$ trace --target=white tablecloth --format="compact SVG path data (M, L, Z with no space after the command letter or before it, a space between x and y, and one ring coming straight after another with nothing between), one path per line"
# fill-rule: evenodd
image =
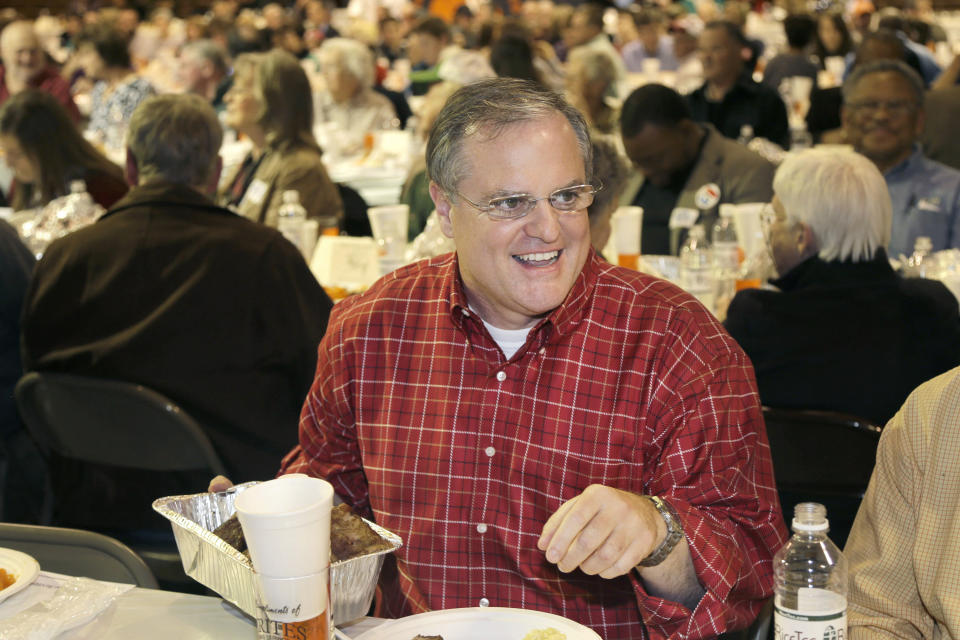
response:
M114 602L90 622L60 634L57 640L192 640L230 640L255 638L254 621L240 610L220 598L149 589L132 588L116 598ZM364 618L342 627L350 636L356 636L383 623L382 619ZM30 599L30 592L39 589L50 589L50 587L31 586L9 599ZM41 579L48 585L57 578L57 574L41 573Z

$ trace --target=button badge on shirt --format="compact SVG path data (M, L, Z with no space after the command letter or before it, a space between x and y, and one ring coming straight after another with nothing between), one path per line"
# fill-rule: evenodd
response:
M917 203L917 208L922 211L939 212L941 211L941 197L932 197L930 198L921 198Z

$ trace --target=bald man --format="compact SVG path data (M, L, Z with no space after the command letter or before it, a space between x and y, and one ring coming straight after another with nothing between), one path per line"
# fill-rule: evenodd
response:
M77 123L80 119L80 114L72 98L68 84L47 61L31 21L16 21L9 24L0 34L0 60L3 64L0 68L0 105L10 97L28 88L36 88L47 92L54 96L67 110L72 119Z

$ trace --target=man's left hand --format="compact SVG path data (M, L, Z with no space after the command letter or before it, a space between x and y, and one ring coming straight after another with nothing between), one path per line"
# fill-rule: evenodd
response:
M565 573L580 568L584 573L610 579L626 574L648 555L666 537L666 526L662 517L649 499L640 495L601 485L590 485L581 494L563 504L548 520L538 541L538 548L546 552L546 558Z

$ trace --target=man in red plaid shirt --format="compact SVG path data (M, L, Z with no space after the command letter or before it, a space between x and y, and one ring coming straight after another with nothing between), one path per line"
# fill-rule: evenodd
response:
M456 240L457 252L404 267L336 306L320 349L316 377L300 419L300 443L284 461L281 473L303 472L328 479L342 498L403 537L405 544L382 570L377 615L396 617L436 609L477 606L519 607L553 612L581 622L609 639L710 637L749 625L772 590L772 557L785 538L752 368L742 351L702 305L667 282L605 263L591 250L586 209L599 185L593 182L589 138L583 118L559 96L520 80L496 79L468 85L451 97L433 128L427 151L430 188L444 232Z

